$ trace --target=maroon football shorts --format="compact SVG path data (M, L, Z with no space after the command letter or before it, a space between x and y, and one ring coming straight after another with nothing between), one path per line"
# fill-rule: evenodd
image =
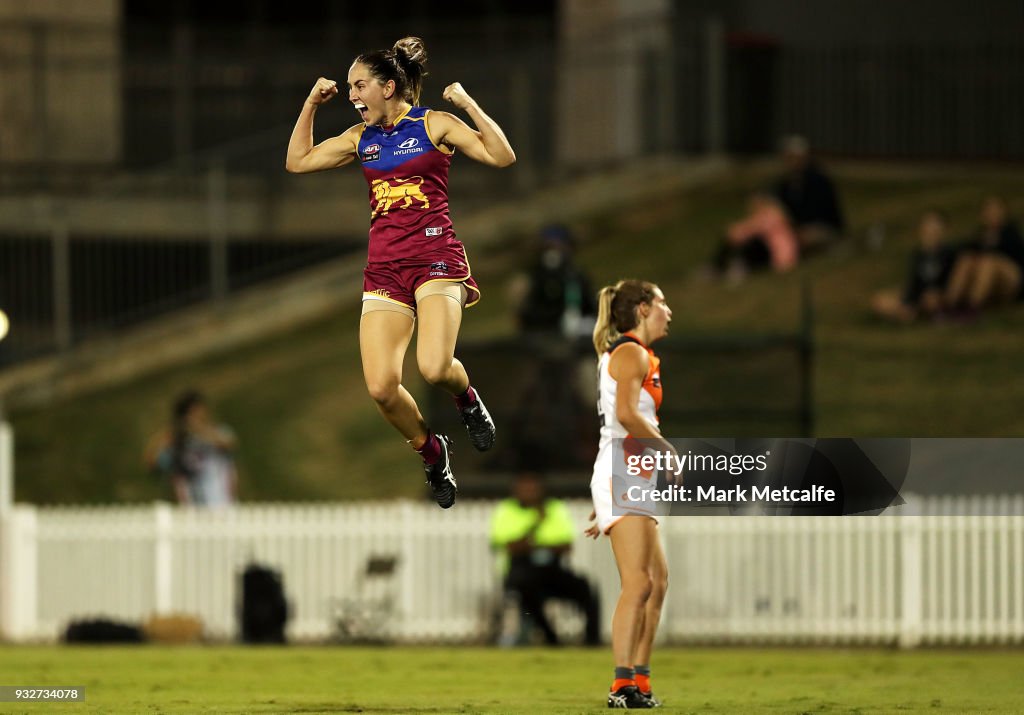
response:
M461 283L466 289L466 308L473 305L480 300L480 290L471 274L465 250L461 242L455 241L441 249L419 256L392 261L368 264L364 270L363 294L364 310L392 307L403 313L401 306L411 311L415 316L417 292L420 298L435 292L447 292L445 289Z

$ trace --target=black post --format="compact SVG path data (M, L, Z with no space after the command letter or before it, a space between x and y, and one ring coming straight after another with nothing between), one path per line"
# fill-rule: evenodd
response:
M809 279L804 278L801 285L801 319L799 359L800 373L800 415L801 431L804 437L814 437L814 429L813 368L814 364L814 318L812 292Z

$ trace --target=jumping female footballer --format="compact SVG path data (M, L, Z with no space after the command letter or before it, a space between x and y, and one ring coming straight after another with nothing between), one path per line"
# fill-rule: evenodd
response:
M335 80L318 78L305 102L292 133L287 152L286 170L301 173L338 168L358 159L369 187L370 219L368 258L364 273L360 335L362 366L368 391L382 414L423 458L427 481L439 506L449 509L455 502L457 487L450 465L451 439L430 430L411 395L401 384L402 364L418 317L417 364L424 379L453 395L474 447L481 451L492 448L496 427L461 362L453 357L463 310L481 298L462 243L456 237L448 211L447 171L456 150L488 166L505 167L515 162L515 154L501 129L457 82L445 88L442 97L468 114L476 130L452 114L419 106L427 56L421 39L407 36L388 49L358 55L347 72L348 99L362 120L338 136L313 144L313 121L317 109L340 93Z

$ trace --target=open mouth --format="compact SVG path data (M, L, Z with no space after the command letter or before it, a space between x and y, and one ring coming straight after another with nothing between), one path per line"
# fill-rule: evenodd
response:
M354 103L354 107L364 120L366 118L367 108L365 104L359 103Z

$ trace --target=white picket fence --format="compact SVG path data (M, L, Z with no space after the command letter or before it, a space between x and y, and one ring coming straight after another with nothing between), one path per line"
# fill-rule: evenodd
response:
M154 613L189 613L201 618L209 638L236 638L240 572L251 559L281 570L293 614L288 633L292 639L327 639L337 632L338 602L391 592L395 600L390 616L373 625L380 634L401 642L433 641L470 642L487 638L500 598L494 556L488 545L489 520L495 503L464 501L447 513L430 504L401 501L353 504L244 506L226 511L203 511L160 504L139 507L41 508L19 505L0 516L0 634L14 641L56 640L71 619L94 616L139 622ZM675 517L664 520L662 530L671 578L660 637L672 642L932 643L1018 643L1024 640L1024 516L949 516L813 517ZM617 596L618 578L607 540L592 542L580 537L572 556L573 567L598 583L607 624ZM978 500L916 501L917 508L930 513L974 514L993 505ZM381 578L369 595L363 573L371 556L396 556L394 576ZM590 506L583 500L570 505L581 530ZM1000 502L1003 513L1024 514L1024 499ZM578 630L579 616L569 616L562 627Z

